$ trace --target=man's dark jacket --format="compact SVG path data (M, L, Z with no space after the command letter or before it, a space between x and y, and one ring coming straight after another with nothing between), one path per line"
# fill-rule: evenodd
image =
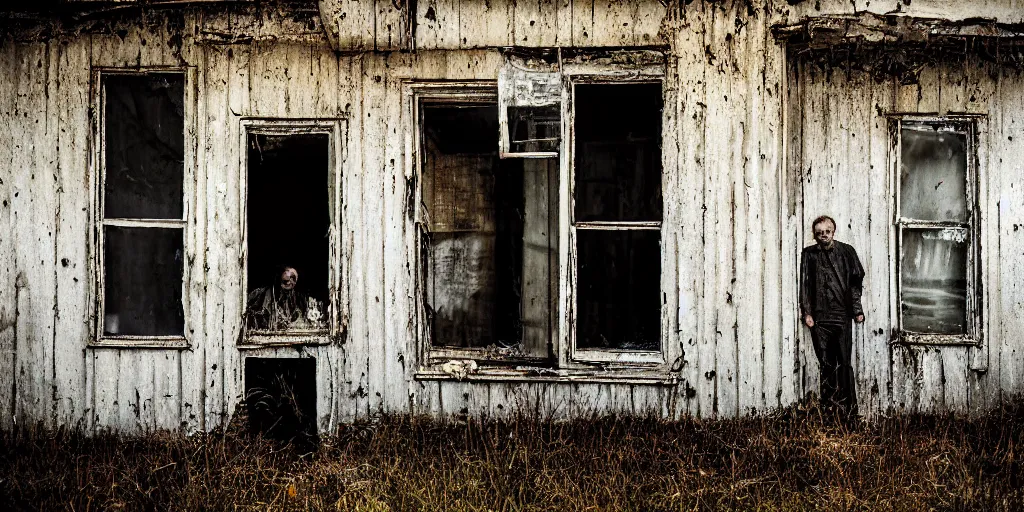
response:
M840 297L845 307L845 321L864 313L861 303L862 285L865 272L853 246L833 240L833 248L824 250L816 244L803 249L801 257L800 280L800 295L801 319L809 315L816 320L827 318L838 320L835 316L838 312L829 307L829 289L836 296Z

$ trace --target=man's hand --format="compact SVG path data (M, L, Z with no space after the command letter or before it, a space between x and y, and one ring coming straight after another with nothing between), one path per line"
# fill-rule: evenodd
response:
M863 323L865 321L865 317L864 314L860 314L855 317L855 322L859 323Z
M810 328L812 328L813 327L815 323L811 315L805 315L804 320L805 325Z

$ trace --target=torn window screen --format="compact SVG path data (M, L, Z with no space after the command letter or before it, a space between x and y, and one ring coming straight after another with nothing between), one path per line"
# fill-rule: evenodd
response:
M104 231L105 250L104 257L105 293L104 300L104 335L155 335L160 336L183 335L184 327L182 299L183 237L181 228L152 228L105 226Z
M183 219L184 127L184 76L179 73L153 73L155 74L109 75L104 77L105 167L104 214L106 218L168 219Z
M963 124L935 122L903 121L901 125L900 171L899 182L900 204L900 312L902 329L907 332L927 334L962 335L969 334L970 302L971 249L974 217L968 194L970 179L968 131Z
M303 330L322 330L327 328L329 284L329 251L330 209L329 156L330 140L328 134L305 134L273 135L250 133L248 137L247 214L248 284L245 321L247 330L264 331Z
M510 153L558 152L560 143L561 119L559 105L534 107L530 106L520 107L508 106L509 134Z
M554 260L557 169L556 160L500 160L498 153L498 111L496 103L425 103L421 104L422 158L422 197L426 229L426 305L432 343L435 347L492 348L508 349L508 353L547 358L551 322L552 264Z
M577 84L575 88L575 219L577 231L577 306L576 347L584 349L660 350L661 273L660 224L662 219L661 148L662 89L660 83L601 83L597 84Z

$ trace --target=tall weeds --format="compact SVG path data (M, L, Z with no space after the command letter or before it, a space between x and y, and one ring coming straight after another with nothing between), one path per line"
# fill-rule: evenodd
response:
M5 433L0 441L0 501L25 510L706 510L737 509L770 510L1024 510L1020 460L1024 438L1024 405L1013 405L979 418L911 416L847 425L823 420L814 409L791 408L769 415L732 420L667 422L654 419L613 417L554 422L530 420L441 422L409 417L383 417L371 422L345 426L310 453L234 430L186 437L171 433L129 438L108 434L88 436L66 431Z

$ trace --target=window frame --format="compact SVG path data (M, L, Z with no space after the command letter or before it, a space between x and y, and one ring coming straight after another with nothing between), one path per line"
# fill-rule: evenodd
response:
M238 348L254 348L270 346L285 346L324 345L343 342L346 335L349 315L347 289L342 284L348 281L349 265L343 255L341 245L344 177L343 168L346 156L345 143L347 132L347 117L307 118L240 117L239 122L239 231L241 235L241 284ZM331 214L329 233L327 322L327 329L308 329L281 331L262 330L251 332L247 331L244 318L248 294L248 236L249 232L248 219L248 140L250 135L263 135L280 136L318 134L328 136L328 179L334 188L334 194L329 199L329 210Z
M403 84L403 107L410 124L405 131L406 167L416 177L414 195L415 243L415 291L416 343L421 366L425 367L453 360L469 360L497 364L521 364L541 366L549 366L553 362L548 358L522 356L515 348L449 347L433 345L426 310L426 267L429 263L424 244L428 230L426 215L424 211L422 187L423 165L421 151L423 138L421 105L424 100L432 102L448 102L461 105L475 104L493 104L500 110L497 80L429 81L406 80ZM495 133L495 147L497 151L499 133ZM552 337L556 327L552 321Z
M893 343L912 345L961 345L976 346L982 344L983 306L982 254L980 241L982 226L981 177L983 173L980 138L984 131L985 116L981 114L954 114L944 115L899 113L888 115L890 142L889 155L892 192L891 196L892 226L890 237L890 245L893 251L890 260L890 287L892 294L890 301L890 313ZM965 299L966 322L966 334L923 333L908 331L903 328L902 298L902 264L903 232L907 229L939 229L951 227L966 230L970 240L967 250L967 287ZM966 135L967 145L966 151L965 190L968 218L966 222L941 221L927 221L903 218L901 208L902 130L905 123L950 127Z
M90 259L93 266L92 286L94 296L92 326L93 334L87 345L91 347L188 349L190 345L189 336L191 330L189 288L192 281L190 262L194 259L194 248L191 242L191 224L189 220L195 210L196 126L196 103L195 98L196 70L195 66L146 66L137 68L93 67L91 71L90 94L90 108L91 140L89 170L91 197L92 250ZM183 139L184 157L182 173L182 219L139 219L105 218L104 195L106 180L106 121L105 112L106 92L104 78L108 76L149 76L161 74L181 75L184 82L183 115ZM181 335L105 335L105 239L104 228L108 226L181 230L183 252L182 256L181 299L183 326Z
M559 351L559 366L566 368L583 368L601 365L667 370L669 340L665 327L665 301L660 299L659 326L660 349L656 351L606 348L581 348L577 346L576 312L578 291L577 260L577 233L579 229L599 231L631 230L644 231L658 231L662 267L659 280L659 289L665 294L664 251L664 210L660 221L575 221L575 126L576 104L574 99L576 86L590 84L660 84L663 100L665 93L664 66L648 65L624 76L622 70L600 72L590 67L565 70L566 77L563 89L563 125L562 162L560 176L560 254L565 254L566 260L560 264L565 269L563 310L567 313L561 323L566 327L561 341L569 349ZM662 201L665 202L665 159L662 151ZM661 131L663 140L666 125L663 111Z
M540 361L517 358L513 355L480 348L433 347L425 311L426 287L424 266L428 263L423 244L425 227L422 206L420 146L422 142L420 106L422 100L449 100L456 103L498 102L499 118L506 107L499 96L500 83L492 80L432 81L406 79L403 83L403 112L406 120L405 167L414 178L415 227L415 301L416 347L420 362L415 377L422 380L459 380L545 382L589 382L672 385L677 381L668 364L682 352L669 341L666 304L662 299L659 326L661 345L658 351L618 349L576 349L576 268L576 232L577 228L659 230L661 251L660 288L664 296L667 279L664 248L665 216L656 222L575 223L573 197L575 148L573 91L577 83L660 83L665 106L671 104L666 86L666 60L663 52L650 50L611 52L629 54L630 59L620 59L617 55L592 58L584 52L579 58L569 54L564 60L559 49L561 81L561 139L558 152L557 249L558 268L555 273L557 293L552 299L551 356ZM507 154L507 123L499 119L499 132L494 139L501 157L537 158L554 156L547 154ZM666 152L662 150L662 201L666 198L666 171L669 167ZM663 110L661 120L662 141L670 124Z

